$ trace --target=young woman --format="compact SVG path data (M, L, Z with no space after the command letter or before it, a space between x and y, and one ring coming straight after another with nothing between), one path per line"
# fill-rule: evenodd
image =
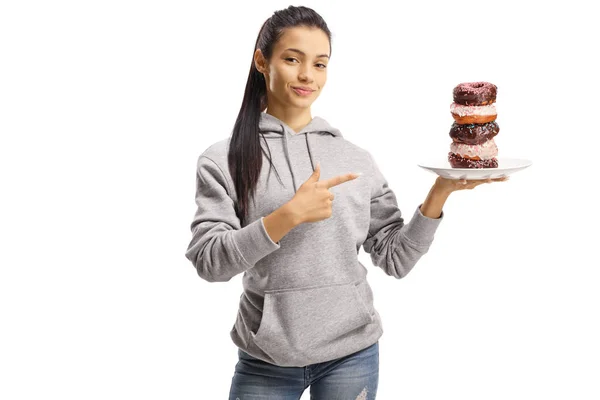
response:
M311 399L375 399L378 382L378 341L383 332L381 319L373 304L373 294L366 278L367 270L356 257L361 246L385 273L399 279L405 276L428 250L443 216L442 206L454 190L470 189L486 181L454 181L438 177L423 203L416 208L410 222L405 223L394 194L370 153L346 140L339 131L322 118L311 116L311 106L325 86L331 51L331 34L324 20L311 8L290 6L273 14L264 24L259 33L241 108L230 137L213 144L199 156L197 166L197 211L191 225L193 236L186 254L202 278L211 282L224 282L243 272L243 293L240 299L238 316L229 335L238 348L239 361L235 368L229 396L231 400L258 399L300 399L305 389L310 386Z

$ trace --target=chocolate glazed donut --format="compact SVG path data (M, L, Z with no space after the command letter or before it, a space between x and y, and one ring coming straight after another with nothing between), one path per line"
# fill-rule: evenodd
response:
M500 129L498 124L494 121L483 124L463 124L453 123L449 134L453 141L473 145L481 144L497 135Z
M448 154L448 160L452 167L453 168L498 168L498 162L496 158L489 159L483 160L473 160L468 158L464 158L454 153L450 152Z
M488 82L469 82L467 83L462 83L456 86L453 90L453 98L455 103L470 106L475 106L491 104L495 102L497 91L497 86Z

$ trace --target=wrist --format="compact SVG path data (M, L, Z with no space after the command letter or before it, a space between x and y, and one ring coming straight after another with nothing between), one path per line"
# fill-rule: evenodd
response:
M298 225L298 220L292 208L289 207L286 203L268 215L263 217L264 226L267 232L273 242L277 243L291 230Z
M425 216L434 219L440 218L441 216L443 207L450 193L447 189L433 185L420 208L421 213Z
M445 182L442 177L438 177L432 187L430 191L431 194L437 196L448 197L453 191L452 187Z
M281 208L282 214L290 227L293 228L303 223L302 218L300 214L296 209L291 201L284 204Z

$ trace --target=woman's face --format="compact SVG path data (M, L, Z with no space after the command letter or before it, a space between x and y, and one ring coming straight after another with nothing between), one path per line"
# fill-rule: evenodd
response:
M281 37L274 47L272 56L270 60L265 60L260 50L255 52L255 61L257 69L264 74L267 85L267 94L269 103L275 102L286 108L308 108L318 97L326 82L327 76L327 65L329 61L330 45L328 37L320 28L295 27L286 29ZM307 88L312 90L308 93L298 92L293 88Z

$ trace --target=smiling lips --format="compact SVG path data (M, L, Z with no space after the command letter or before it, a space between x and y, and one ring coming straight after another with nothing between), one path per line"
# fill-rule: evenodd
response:
M310 95L314 90L310 89L311 88L296 87L292 87L293 90L298 94L304 96Z

